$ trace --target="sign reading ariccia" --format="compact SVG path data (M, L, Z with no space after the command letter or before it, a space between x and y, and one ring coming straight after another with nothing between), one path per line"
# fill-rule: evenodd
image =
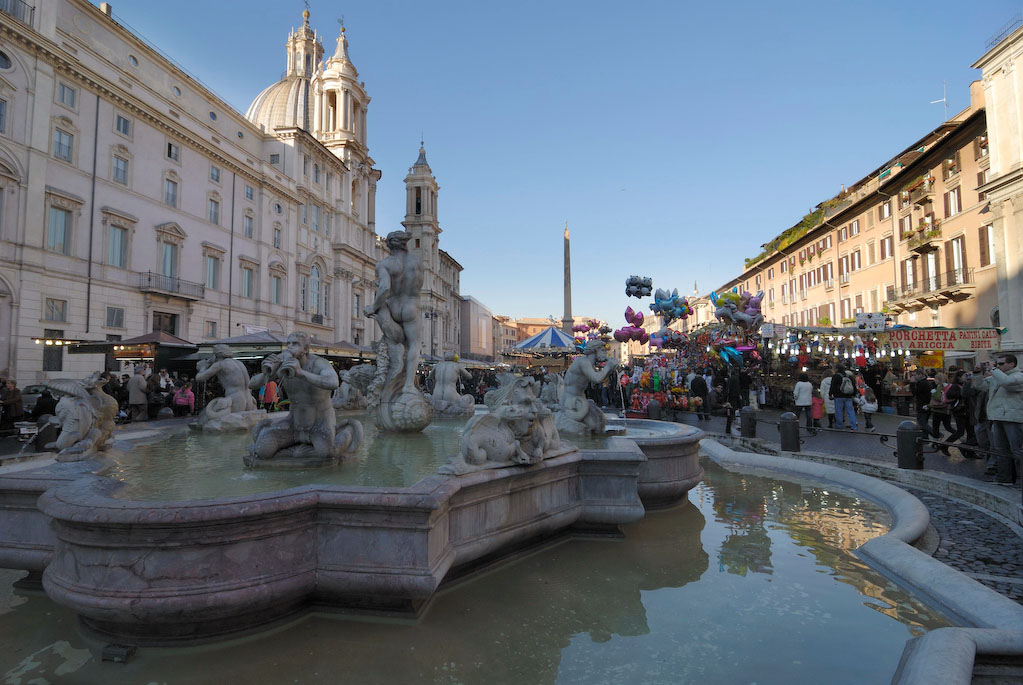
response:
M912 350L950 350L973 351L990 351L995 352L1000 350L1000 335L997 328L979 328L977 329L894 329L887 332L891 345Z

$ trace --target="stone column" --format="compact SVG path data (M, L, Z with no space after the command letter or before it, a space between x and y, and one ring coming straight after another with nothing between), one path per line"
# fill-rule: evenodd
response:
M571 309L571 279L570 256L570 234L566 223L564 234L564 313L562 325L562 330L569 335L573 335L572 329L573 325L573 321Z

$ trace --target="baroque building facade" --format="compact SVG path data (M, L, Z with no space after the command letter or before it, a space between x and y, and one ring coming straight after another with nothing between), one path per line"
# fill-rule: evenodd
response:
M375 192L379 177L366 143L368 95L350 59L343 28L332 56L322 62L323 48L304 13L302 25L288 37L286 77L262 92L244 116L113 18L108 4L97 8L84 0L54 0L18 13L0 6L0 368L21 384L57 377L83 375L102 366L94 355L65 355L63 349L33 343L37 339L117 341L159 329L198 344L262 328L279 334L302 329L325 342L348 341L367 346L380 336L360 309L375 290L374 266L385 250L375 231Z

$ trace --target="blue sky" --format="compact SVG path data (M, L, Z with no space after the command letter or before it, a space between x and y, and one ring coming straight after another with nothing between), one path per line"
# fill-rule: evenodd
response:
M441 246L463 264L462 293L474 296L496 313L517 317L562 314L562 230L567 220L572 236L573 312L624 325L622 310L638 301L624 296L624 280L631 274L653 277L654 286L706 292L733 277L762 244L798 221L810 208L874 170L942 121L942 81L946 81L950 116L968 106L969 83L980 76L970 65L986 51L985 43L1023 9L1018 1L699 3L523 0L513 3L378 0L347 4L310 0L311 22L332 54L343 13L352 59L371 97L368 127L370 152L383 175L377 194L377 232L399 229L404 213L404 178L424 135L429 162L440 185ZM113 13L243 112L262 89L282 77L287 32L301 22L302 2L113 0Z

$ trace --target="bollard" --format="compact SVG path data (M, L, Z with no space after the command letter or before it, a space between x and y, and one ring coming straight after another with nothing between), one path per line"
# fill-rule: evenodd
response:
M746 405L740 411L740 435L744 438L756 438L756 411L752 406Z
M793 452L800 452L799 421L795 414L791 412L786 412L781 415L779 423L779 427L781 447L782 451Z
M923 436L923 431L915 421L907 420L899 424L897 431L897 452L898 468L922 470L924 464L923 451L923 444L920 440Z

